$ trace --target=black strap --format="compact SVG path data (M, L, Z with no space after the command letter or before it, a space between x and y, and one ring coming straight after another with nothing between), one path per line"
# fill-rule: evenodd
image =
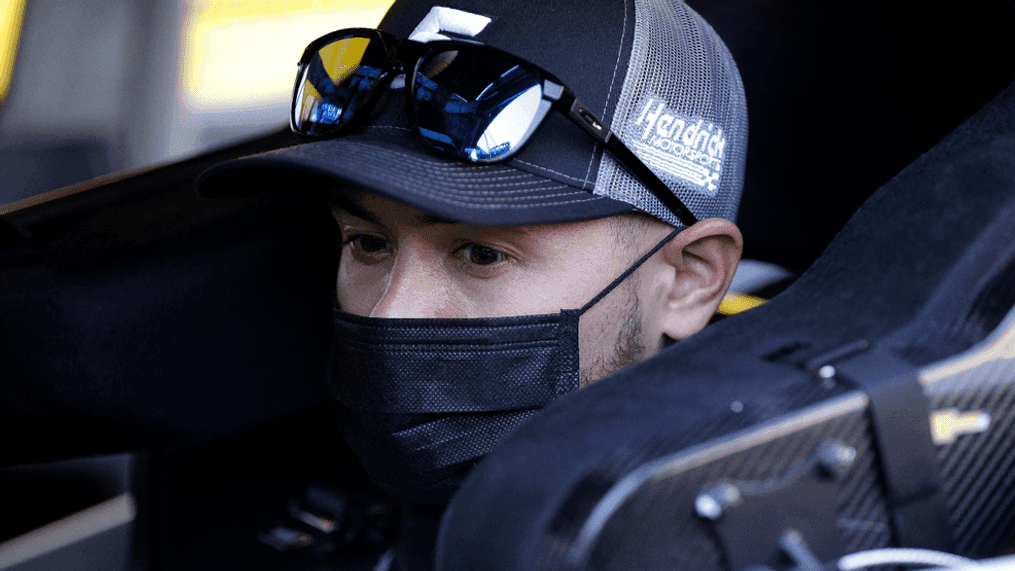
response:
M940 466L930 432L927 402L915 368L884 349L875 348L842 363L835 364L837 377L854 383L869 395L874 436L883 470L885 485L897 538L901 546L950 551L953 545L946 507L939 483Z
M678 235L684 228L677 228L665 237L659 242L649 251L612 282L603 289L600 293L578 310L579 315L583 314L607 295L629 276L635 271L657 252Z

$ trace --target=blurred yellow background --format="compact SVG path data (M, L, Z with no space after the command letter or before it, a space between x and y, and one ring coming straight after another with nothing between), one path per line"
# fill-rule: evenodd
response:
M116 171L133 170L165 164L287 128L291 94L298 60L307 44L325 33L347 27L376 27L394 0L30 0L0 0L0 205Z
M333 30L351 27L376 27L393 0L361 0L340 2L316 0L265 0L255 1L187 0L182 14L181 63L180 91L188 104L199 108L259 105L277 101L288 101L295 76L295 68L302 51L310 41Z
M19 38L26 0L1 0L0 5L0 101L5 96L9 87Z

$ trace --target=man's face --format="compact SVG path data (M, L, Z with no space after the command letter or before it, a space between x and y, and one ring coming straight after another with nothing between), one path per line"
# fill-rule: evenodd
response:
M642 241L623 234L623 226L615 219L533 226L484 226L452 222L368 193L350 192L338 198L334 214L342 234L342 251L337 281L338 300L343 310L357 315L387 318L475 318L554 313L582 307L643 255ZM650 343L642 326L637 272L582 316L579 325L580 376L583 384L595 380L656 350L660 336Z

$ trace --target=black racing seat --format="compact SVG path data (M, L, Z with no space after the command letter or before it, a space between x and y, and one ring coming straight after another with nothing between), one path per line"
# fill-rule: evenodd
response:
M720 322L643 363L554 402L483 460L445 513L438 548L438 569L685 569L810 568L856 551L888 546L931 547L975 558L999 556L1015 544L1015 287L1015 83L964 124L875 193L837 236L821 258L781 295L764 305Z

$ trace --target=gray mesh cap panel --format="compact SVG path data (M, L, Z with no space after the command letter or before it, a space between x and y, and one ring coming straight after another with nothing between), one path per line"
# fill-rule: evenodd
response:
M742 190L748 131L746 101L739 73L728 49L709 24L682 2L667 0L635 0L636 11L634 36L630 61L611 128L677 195L700 220L715 217L735 220ZM594 193L633 204L641 210L678 227L683 225L644 186L609 155L605 152L598 175Z

